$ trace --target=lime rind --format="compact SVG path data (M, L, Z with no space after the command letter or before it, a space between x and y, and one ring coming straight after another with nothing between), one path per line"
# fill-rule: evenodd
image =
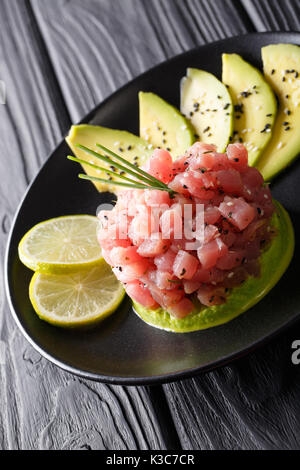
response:
M56 274L76 271L79 269L89 269L101 263L103 259L101 255L101 250L97 238L96 232L99 221L96 216L84 215L73 215L54 218L39 223L33 227L24 235L19 244L18 251L20 260L31 270L40 272ZM79 226L78 222L82 222L83 233L85 229L88 232L94 224L94 233L84 233L82 235L82 241L77 237L72 238L72 233L70 233L70 241L73 248L73 258L65 261L61 258L65 255L70 255L71 250L67 251L63 238L64 232L59 230L54 232L55 224L70 224L69 229L79 230ZM47 227L49 227L49 232L50 250L52 247L52 259L44 254L50 251L47 245ZM50 236L55 233L56 239L53 241ZM41 248L39 254L37 248L39 245ZM53 250L55 256L55 249L57 258L53 257ZM60 245L55 247L55 242ZM80 241L77 245L75 240ZM78 226L76 228L76 221Z
M103 262L103 265L95 267L89 271L80 271L72 273L55 275L36 272L32 277L29 288L29 296L33 307L38 316L43 320L56 326L71 328L95 324L103 320L115 312L125 296L125 291L120 282L116 279L109 266ZM78 286L82 285L82 289L79 293Z

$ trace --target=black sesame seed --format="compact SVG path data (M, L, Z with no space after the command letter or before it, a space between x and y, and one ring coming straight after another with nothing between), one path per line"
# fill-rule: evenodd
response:
M165 136L166 135L166 131L163 131L162 134L163 135Z
M270 114L266 114L266 117L271 117L272 115L272 113L268 113Z
M170 149L172 148L168 147L165 149L170 152L172 150Z
M211 137L212 135L212 133L210 133L209 132L208 137Z
M299 74L298 71L295 71L295 73L294 77L297 78L298 78Z
M226 103L223 109L226 110L230 107L230 103Z
M204 133L210 130L210 126L208 126L204 129L203 133Z
M127 150L131 150L132 148L132 146L130 144L127 148Z
M191 116L192 117L194 113L191 111L189 114L189 116Z
M233 160L236 162L240 161L239 160L239 158L234 158Z
M282 77L282 82L285 82L286 78L284 77Z
M241 143L243 143L243 140L240 136L239 141Z
M257 207L257 210L258 214L261 214L261 210L260 207Z
M290 126L286 127L285 128L285 129L283 130L288 131L290 130Z
M167 140L166 142L166 139L164 139L162 140L163 144L166 144Z
M245 105L241 104L237 104L235 105L234 106L234 111L238 112L239 113L243 114L243 106Z
M285 98L288 99L289 97L288 93L287 95L286 93Z
M186 189L187 189L187 187L184 183L183 185L183 188Z
M288 109L286 112L287 115L290 115L291 113L290 109L289 111Z
M243 91L242 93L241 91L241 96L245 97L245 98L249 97L252 93L248 91Z
M288 121L284 121L283 124L283 126L286 126L290 123Z
M271 75L273 75L275 73L275 69L272 69L271 71Z

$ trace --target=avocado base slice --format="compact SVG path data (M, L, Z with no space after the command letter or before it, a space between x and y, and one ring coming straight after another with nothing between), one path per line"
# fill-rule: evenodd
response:
M264 149L270 140L277 110L277 105L274 93L260 71L244 60L237 54L222 54L222 80L224 84L228 85L228 89L231 95L234 107L234 130L232 138L232 142L240 142L244 144L248 151L249 165L255 166L259 159Z
M218 152L224 152L231 136L233 125L233 108L231 98L225 85L221 82L212 74L202 70L192 68L188 68L186 76L181 81L181 111L191 122L200 140L210 144L216 144Z
M168 150L174 159L184 154L189 147L195 142L195 132L187 119L175 107L171 105L154 93L146 92L139 92L140 133L141 137L154 147L162 148Z
M292 258L295 244L293 227L289 216L286 210L275 200L276 212L273 217L272 223L277 232L277 234L266 251L261 254L261 273L260 278L250 277L241 286L234 288L224 304L216 306L199 308L195 307L195 311L183 319L177 319L161 308L154 310L148 309L134 302L133 305L135 311L140 318L150 325L154 327L172 332L182 333L202 330L226 323L244 312L260 301L275 285L279 280L286 270Z
M130 162L142 166L147 159L152 155L153 149L146 141L126 131L122 131L103 127L84 124L72 126L66 139L66 141L76 157L90 162L102 167L106 167L111 170L107 164L78 148L75 144L81 144L101 154L101 150L96 145L97 142L112 150ZM88 175L100 178L121 180L102 171L83 164L83 169ZM119 186L93 181L94 185L100 191L117 192ZM116 167L116 174L121 173Z
M279 110L275 124L272 138L257 166L266 181L270 180L286 167L297 157L300 152L300 135L299 131L300 115L300 47L292 44L278 44L266 46L262 48L262 58L265 77L273 88L279 100Z

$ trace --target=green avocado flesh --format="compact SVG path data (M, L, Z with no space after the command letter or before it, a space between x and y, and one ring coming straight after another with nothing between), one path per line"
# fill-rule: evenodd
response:
M300 50L299 46L288 44L279 44L275 45L270 45L262 48L262 58L265 77L273 88L279 100L279 109L273 132L273 136L262 157L258 164L258 168L263 175L266 181L270 180L278 173L291 163L298 155L300 151L300 135L299 131L300 115Z
M233 121L233 110L232 101L227 89L214 75L205 71L191 68L187 68L187 76L183 78L181 82L181 111L191 122L200 140L210 144L216 144L218 152L224 152L232 133Z
M195 141L195 132L187 119L174 107L155 94L147 92L139 92L139 99L140 127L140 136L155 147L159 147L168 150L174 159L181 155L183 155L186 151Z
M260 71L251 65L236 54L222 54L222 81L227 85L232 98L234 109L234 130L232 142L241 142L247 147L249 158L249 165L254 166L258 161L264 149L268 143L272 135L272 131L277 109L276 98L270 86L266 81Z
M76 147L76 144L81 144L101 154L101 150L95 144L99 143L119 154L124 158L133 163L137 163L140 167L151 155L154 149L146 141L126 131L115 130L99 126L95 126L86 124L80 125L73 125L70 130L66 140L75 156L79 158L102 167L109 167L109 165L84 151ZM111 175L83 164L83 169L88 175L108 179ZM103 191L116 192L118 187L113 185L100 182L93 182L98 191ZM120 172L116 167L116 175ZM112 180L116 179L112 175Z
M195 307L195 311L183 319L177 319L161 308L154 310L148 309L136 303L133 304L136 312L140 318L150 325L158 328L180 333L195 331L210 328L228 322L250 308L262 299L275 285L286 270L292 258L294 250L294 233L290 217L283 207L276 201L274 201L276 208L272 223L276 230L277 234L267 250L262 253L261 258L261 274L259 278L250 277L239 287L234 288L228 297L226 303L221 305L209 307L204 307L200 309Z

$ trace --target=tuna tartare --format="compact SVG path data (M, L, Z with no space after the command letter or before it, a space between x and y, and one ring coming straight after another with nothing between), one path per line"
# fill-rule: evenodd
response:
M174 161L166 150L156 149L144 168L150 174L168 185L175 193L171 194L166 191L133 189L119 192L117 202L112 211L101 211L99 215L101 222L99 236L103 257L111 265L116 276L123 284L128 294L141 309L164 312L176 319L183 319L202 308L225 304L233 289L244 284L249 277L259 278L261 269L260 257L277 233L272 218L275 209L269 189L258 170L248 166L247 149L241 144L229 144L225 154L217 153L215 146L197 142L184 155Z

